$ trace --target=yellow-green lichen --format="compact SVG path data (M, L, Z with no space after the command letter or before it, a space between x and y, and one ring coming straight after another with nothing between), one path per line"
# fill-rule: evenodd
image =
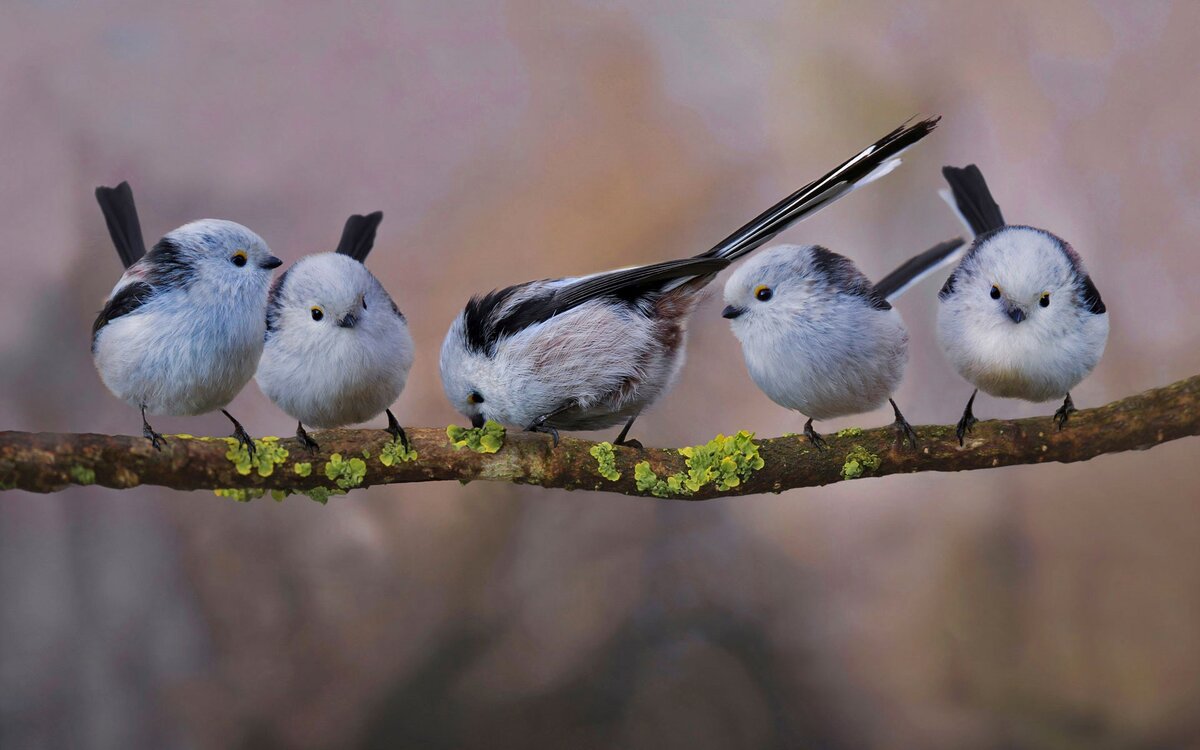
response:
M364 460L356 457L344 460L340 453L335 453L330 456L330 460L325 464L324 471L327 478L335 482L340 489L348 489L362 485L366 475L366 464Z
M282 502L288 495L292 494L292 490L288 489L271 489L271 497L277 502Z
M847 455L841 471L842 479L855 479L875 471L880 467L882 460L878 455L872 453L860 445L855 444Z
M505 437L505 427L489 419L482 428L465 428L455 425L448 426L446 432L452 444L459 449L466 447L478 453L496 453L503 446Z
M383 446L379 456L380 461L384 466L389 467L395 464L418 460L418 452L410 446L407 449L404 444L399 439L394 439Z
M592 447L588 452L597 460L598 466L597 472L603 477L612 481L620 480L621 474L616 468L615 463L616 456L611 443L607 442L601 442Z
M95 474L94 470L80 465L74 465L69 468L69 473L72 479L79 485L92 485L95 481Z
M639 462L635 467L635 481L639 490L659 497L688 496L711 484L719 491L725 491L739 485L755 471L762 468L765 464L753 439L753 433L740 431L732 436L719 435L707 444L683 448L677 451L687 459L687 471L660 478L655 474L647 461Z
M254 499L260 498L267 492L263 489L255 488L229 488L225 489L215 489L214 494L221 497L226 497L242 503L247 503Z
M301 477L307 477L311 475L312 469L312 464L308 462L299 462L293 465L293 469L295 474Z
M318 486L304 492L304 494L314 501L324 505L328 502L329 497L336 495L342 495L346 494L345 489L338 489L322 487Z
M270 476L273 472L275 467L285 462L288 456L288 451L279 444L279 438L272 436L254 440L255 454L251 456L247 448L234 438L224 438L229 447L225 455L227 459L234 463L236 471L243 475L248 475L254 470L262 477Z
M851 427L838 431L835 436L839 438L856 437L863 435L863 429L856 427Z

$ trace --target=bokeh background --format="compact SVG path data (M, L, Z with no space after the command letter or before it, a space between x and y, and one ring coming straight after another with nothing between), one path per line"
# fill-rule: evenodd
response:
M371 265L410 317L420 357L396 411L408 425L443 425L459 419L441 394L435 356L447 325L470 293L536 277L572 274L693 254L913 114L942 113L943 125L890 177L785 234L783 240L822 243L854 257L876 279L910 254L961 231L937 196L941 164L980 163L1009 219L1052 228L1082 252L1112 314L1108 355L1073 395L1087 407L1200 372L1200 54L1200 4L1193 2L695 2L297 3L10 0L0 8L0 424L4 429L138 433L138 415L105 392L88 359L89 323L121 271L91 190L129 179L150 239L190 219L214 215L249 224L287 261L332 248L349 212L386 211ZM1200 748L1200 441L1188 438L1145 453L1107 456L1087 463L892 477L769 496L688 504L487 484L378 487L319 505L302 498L242 505L204 493L76 488L49 497L10 492L0 497L0 746L7 748L796 748ZM740 427L773 436L802 425L752 387L715 295L697 311L683 381L635 430L647 444L691 445ZM913 423L953 423L970 391L941 358L933 333L938 280L927 281L897 305L912 330L911 365L897 399ZM290 434L294 425L250 384L231 407L253 434ZM979 399L980 416L1048 416L1056 406ZM224 435L229 425L219 416L154 422L162 430ZM885 410L822 427L885 424Z

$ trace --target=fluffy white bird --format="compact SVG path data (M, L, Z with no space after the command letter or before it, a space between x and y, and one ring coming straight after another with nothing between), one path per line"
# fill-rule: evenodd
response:
M908 261L875 285L849 259L819 246L782 245L767 249L737 270L726 282L724 318L730 319L732 331L741 344L748 371L759 388L776 403L808 417L803 432L814 445L824 448L825 442L813 427L813 422L870 411L889 401L894 409L896 430L915 447L917 437L891 397L900 384L907 359L908 332L891 302L919 280L952 262L962 249L962 238L940 244Z
M551 433L557 443L558 430L590 430L626 423L614 443L623 444L636 417L672 386L683 364L688 319L706 286L732 261L756 249L789 226L896 167L900 153L930 133L936 125L936 117L892 131L822 177L791 194L700 256L574 278L527 282L472 298L451 326L442 346L440 366L444 390L451 403L477 426L490 419L510 426Z
M372 248L382 212L354 216L347 220L340 243L334 252L311 255L299 261L278 277L270 291L266 317L266 346L256 377L261 390L282 410L298 420L296 436L312 452L320 448L303 427L331 428L364 422L386 412L388 419L387 431L407 447L407 437L389 407L401 394L413 361L413 343L405 318L380 282L365 268L364 261Z
M972 405L979 389L991 395L1040 402L1065 397L1054 417L1060 430L1075 410L1069 391L1097 365L1106 346L1109 324L1106 308L1080 257L1066 241L1040 228L1006 224L978 167L970 165L965 168L944 167L943 173L952 191L943 195L975 235L973 243L939 293L938 334L942 349L959 374L975 386L956 430L961 445L976 421Z
M234 436L253 453L254 444L239 422L223 409L252 377L263 349L264 313L272 269L281 264L258 235L240 224L224 220L206 219L189 223L165 235L147 254L131 190L125 181L115 188L100 187L95 190L113 242L126 269L93 324L91 350L100 377L113 394L142 411L143 435L160 451L164 439L147 422L146 415L199 415L219 408L235 427Z

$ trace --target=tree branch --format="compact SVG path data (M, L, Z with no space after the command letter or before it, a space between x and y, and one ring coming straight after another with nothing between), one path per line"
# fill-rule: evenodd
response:
M823 485L852 478L927 471L961 471L1021 464L1084 461L1103 454L1147 449L1164 442L1200 434L1200 378L1200 374L1166 387L1150 390L1101 407L1075 412L1066 428L1058 432L1049 416L1018 420L980 422L960 449L952 427L926 426L916 428L920 443L916 452L898 443L891 427L827 435L829 450L817 451L798 435L755 441L762 468L745 467L740 478L723 483L703 475L700 458L693 461L673 449L612 448L612 462L603 477L597 455L608 456L605 445L565 437L556 449L546 435L509 432L500 450L492 455L454 446L443 429L408 428L418 459L385 464L381 455L391 438L381 430L333 430L316 434L323 450L312 457L293 439L269 439L259 447L260 462L253 466L224 439L168 436L166 448L159 453L142 437L11 432L0 432L0 488L52 493L71 485L95 484L113 488L155 485L182 490L235 488L256 495L268 490L303 491L323 501L326 491L372 485L451 480L485 480L697 500Z

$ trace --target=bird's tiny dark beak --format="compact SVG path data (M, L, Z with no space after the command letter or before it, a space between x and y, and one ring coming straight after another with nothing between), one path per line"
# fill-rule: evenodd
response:
M1025 312L1019 307L1012 304L1008 304L1005 311L1008 316L1013 322L1018 324L1026 318Z
M338 326L344 328L354 328L358 321L357 317L352 313L346 315L336 323Z
M471 416L472 427L477 429L482 428L485 424L485 418L480 414L476 414Z
M738 307L731 305L727 305L722 312L722 317L728 319L736 319L747 311L743 308Z
M275 256L268 256L268 258L260 264L261 268L269 270L277 268L282 265L283 261Z

